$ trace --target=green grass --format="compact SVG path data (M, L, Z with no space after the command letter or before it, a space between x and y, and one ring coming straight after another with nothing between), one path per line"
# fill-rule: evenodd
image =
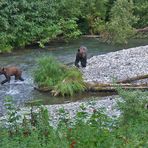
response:
M71 68L67 70L63 76L63 79L56 84L54 88L54 91L57 92L59 92L63 97L66 93L67 94L71 96L75 95L73 94L79 92L80 92L85 90L85 86L82 78L82 74L75 68Z
M34 79L36 83L37 83L39 87L48 87L49 90L51 90L53 95L59 95L66 96L64 95L72 96L76 93L80 92L85 90L85 84L83 81L82 75L80 71L76 68L72 67L72 68L67 67L66 65L62 64L59 62L54 58L50 56L51 57L44 57L38 60L38 66L36 70L34 72Z

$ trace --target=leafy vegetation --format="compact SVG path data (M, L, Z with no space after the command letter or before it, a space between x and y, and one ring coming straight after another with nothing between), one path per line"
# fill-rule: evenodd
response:
M147 26L148 26L148 14L147 16L148 10L148 1L146 0L140 0L142 1L137 0L133 0L134 4L134 15L138 17L138 19L137 23L134 24L134 27L139 28L143 28Z
M10 52L14 48L23 47L29 44L35 43L39 43L40 47L44 47L44 44L50 41L59 37L67 41L78 37L82 34L104 34L104 37L107 37L108 32L115 43L125 43L131 34L134 28L139 28L146 27L148 22L147 11L148 4L147 0L133 0L128 1L128 0L123 1L119 0L80 0L74 0L76 1L68 0L57 1L51 0L12 0L14 1L6 0L1 0L0 3L0 52ZM138 18L138 21L133 21L134 18ZM106 25L109 29L106 33Z
M3 0L0 3L0 21L1 19L0 28L0 50L3 51L8 51L15 47L21 47L35 42L39 42L39 43L42 47L44 43L49 41L49 40L53 39L58 36L56 35L62 34L67 37L71 37L79 35L79 30L78 32L77 26L74 19L65 19L59 15L59 6L60 6L62 2L58 2L58 3L52 0L43 0L45 1L37 0L31 0L33 1L27 0L22 0L18 1L16 0L12 1L6 0L7 1ZM65 33L65 28L66 26L66 31ZM67 25L69 26L67 28L66 25ZM64 22L64 25L60 25L63 24Z
M34 79L36 83L37 83L39 87L43 88L45 87L52 91L53 95L59 95L59 94L63 96L68 95L73 96L75 92L76 93L79 92L84 91L85 87L85 85L83 81L81 72L76 68L70 68L65 65L62 64L52 57L46 57L39 59L37 68L34 72Z
M103 109L94 109L91 115L86 111L87 106L80 106L79 112L77 112L75 119L71 119L68 115L67 111L61 108L59 111L60 118L58 123L51 126L51 119L47 109L40 106L38 107L38 112L35 111L36 107L31 107L30 114L23 117L18 116L18 109L13 106L9 98L6 103L8 113L7 118L7 127L5 121L5 127L1 122L0 131L1 131L0 138L0 148L8 148L13 146L17 148L22 147L27 147L31 148L36 147L59 147L63 148L86 147L91 147L95 148L102 147L148 147L148 139L147 135L148 131L148 106L146 106L148 102L148 96L147 92L141 92L137 91L131 92L120 90L119 93L123 100L119 99L118 106L121 112L120 118L110 118L105 114ZM93 107L93 103L89 104Z
M134 32L133 25L136 21L136 17L133 14L133 5L132 1L124 0L117 0L114 6L112 7L111 12L111 17L109 23L108 22L107 27L109 34L109 40L113 41L115 43L127 43L127 39L133 36Z

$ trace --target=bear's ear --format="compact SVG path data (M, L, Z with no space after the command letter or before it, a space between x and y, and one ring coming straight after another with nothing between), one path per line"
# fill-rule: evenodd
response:
M5 69L3 67L1 68L0 69L0 74L3 74Z
M2 71L5 71L5 68L3 66Z

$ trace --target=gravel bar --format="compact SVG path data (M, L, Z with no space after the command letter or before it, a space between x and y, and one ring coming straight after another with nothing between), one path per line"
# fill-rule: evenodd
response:
M144 46L142 46L133 48L125 49L119 51L113 52L108 53L103 55L93 56L92 58L88 59L87 67L82 69L83 75L85 81L91 83L95 82L98 83L112 83L113 81L113 79L118 80L124 80L128 78L131 78L136 76L148 74L148 45Z

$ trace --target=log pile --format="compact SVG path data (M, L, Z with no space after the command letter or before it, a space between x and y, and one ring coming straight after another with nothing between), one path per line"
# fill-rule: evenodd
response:
M148 74L145 75L143 75L130 78L123 80L118 81L114 84L109 83L105 84L97 83L89 84L91 83L86 83L87 90L89 91L93 91L97 92L102 91L108 92L109 91L113 92L116 91L116 88L119 87L123 89L133 90L137 89L135 90L139 89L137 90L148 90L148 83L141 84L137 84L133 83L131 83L139 80L148 79Z
M116 92L117 88L119 88L119 87L123 89L130 90L148 90L148 83L141 84L137 84L133 83L131 83L139 80L148 79L148 74L144 75L130 78L123 80L117 81L117 82L113 84L109 83L86 83L86 91L91 92ZM35 89L42 92L50 92L51 90L47 87L37 87L33 88Z

